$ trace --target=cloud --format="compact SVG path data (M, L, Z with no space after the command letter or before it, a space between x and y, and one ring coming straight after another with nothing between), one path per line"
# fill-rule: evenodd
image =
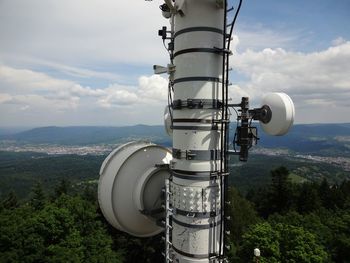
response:
M46 74L41 72L37 72L27 69L19 69L0 64L0 79L2 86L2 90L7 90L13 92L15 91L21 93L21 92L36 91L55 91L65 89L76 84L73 81L57 79L51 77Z
M138 1L105 0L101 1L91 0L77 0L73 1L67 0L48 0L44 1L38 0L25 1L17 0L1 0L0 5L0 15L1 19L0 28L1 41L0 46L0 56L11 55L21 57L27 57L51 61L55 61L60 64L77 65L83 64L92 66L98 63L150 64L167 60L166 52L158 52L163 49L161 40L157 35L157 30L163 25L168 24L167 20L163 19L158 8L159 3L154 2ZM81 74L72 68L65 68L71 73Z
M17 95L12 97L12 100L6 104L13 104L17 106L20 110L32 108L37 112L37 110L44 110L50 112L56 111L57 112L66 112L70 110L74 109L78 107L80 98L75 96L67 97L52 97L42 96L34 94L30 94L26 95Z
M93 93L98 92L92 90L89 88L84 88L70 80L57 79L43 73L25 69L17 69L4 65L0 65L0 84L1 90L7 92L7 100L0 100L0 103L18 105L18 107L22 107L30 105L32 109L38 109L51 111L54 110L60 110L58 111L73 109L78 107L81 93Z
M150 77L142 76L139 80L140 91L139 92L140 97L145 98L149 100L158 101L164 102L167 97L168 91L167 87L168 85L168 80L158 75L153 75Z
M2 115L0 119L11 118L11 121L17 121L22 118L21 113L25 111L28 114L32 114L28 122L33 121L34 115L46 124L48 117L41 118L51 113L50 121L54 121L57 115L67 118L73 113L77 114L75 118L81 117L80 121L82 121L86 112L100 113L99 119L104 115L106 110L115 111L112 109L117 109L122 116L116 118L128 124L129 119L124 119L130 114L134 114L134 118L137 118L137 112L142 110L146 107L155 111L161 112L166 103L167 93L167 80L162 77L157 75L147 76L140 76L138 85L123 85L116 83L112 83L106 87L94 88L80 85L80 84L70 80L56 78L44 73L26 69L18 69L4 65L0 65L0 85L1 89L0 98L0 111L10 113L13 115L6 114ZM144 116L139 113L138 117Z
M139 86L134 88L122 86L117 84L112 85L105 89L105 93L98 102L100 106L108 108L113 107L129 106L133 106L136 104L142 104L142 106L152 103L152 104L156 103L158 105L165 105L167 96L167 85L168 81L164 78L157 75L153 75L149 77L145 76L141 76L139 79Z
M3 103L7 102L12 100L12 96L8 94L4 93L0 93L0 104Z
M349 117L350 97L350 42L345 42L336 46L332 46L323 51L310 53L292 52L279 48L273 49L269 48L259 51L246 50L245 52L238 53L232 61L233 68L248 79L237 84L236 89L239 92L248 94L257 104L258 98L262 97L264 93L273 92L284 92L290 95L296 104L297 109L305 110L309 110L314 113L318 121L322 121L322 116L318 116L317 110L322 107L332 110L336 109L340 112L345 109L347 113L340 116L333 116L340 120L350 121ZM304 118L302 115L297 116L299 121L303 121L312 122L312 120ZM233 97L235 92L231 92Z
M106 108L117 107L129 106L133 105L138 102L139 99L135 92L131 92L123 88L120 88L119 85L113 85L108 88L107 88L105 92L106 94L99 99L98 102L99 105Z
M115 73L100 71L93 70L80 67L76 67L67 65L64 64L46 60L34 58L30 58L22 57L21 62L27 65L38 65L46 68L55 70L64 74L68 76L80 78L84 79L85 78L101 79L105 80L114 81L118 81L121 77ZM11 57L12 60L16 60L18 58L16 57Z
M21 109L19 110L24 111L30 108L30 106L29 105L25 105L19 108Z
M167 97L167 80L159 75L145 76L140 76L138 87L116 84L112 84L105 88L92 89L91 87L85 87L71 80L59 79L55 78L43 73L25 69L17 69L4 65L0 65L0 82L2 90L13 94L2 93L0 97L0 102L5 102L20 97L22 102L26 99L21 95L41 95L42 98L60 100L70 99L77 101L85 97L94 98L98 99L98 104L110 107L114 105L118 106L139 103L147 103L151 101L156 102L164 102Z
M10 112L13 120L20 119L20 112L30 113L34 116L40 116L51 113L51 120L57 120L58 116L62 116L62 121L71 119L69 123L77 124L112 123L132 124L137 123L159 123L162 118L162 113L167 100L167 79L159 75L145 76L140 76L137 85L125 85L115 82L104 87L92 88L70 80L56 78L44 73L26 69L18 69L4 65L0 65L0 112ZM290 95L296 104L297 122L320 122L349 121L350 95L350 42L345 42L321 51L308 53L294 52L279 48L267 48L260 51L247 50L238 54L231 60L234 71L239 73L237 82L232 78L233 85L229 88L232 101L238 101L243 96L249 96L252 101L252 106L258 106L263 95L269 92L285 92ZM1 117L9 118L9 115Z
M346 41L343 37L339 37L337 38L332 41L332 45L335 46L340 45L346 43Z
M239 26L235 37L239 36L239 45L237 46L239 51L244 51L247 49L258 51L268 48L277 49L275 48L292 49L297 46L301 47L303 43L307 43L312 36L310 32L307 32L301 29L297 30L286 29L284 28L274 29L268 28L260 24L247 24L241 23Z

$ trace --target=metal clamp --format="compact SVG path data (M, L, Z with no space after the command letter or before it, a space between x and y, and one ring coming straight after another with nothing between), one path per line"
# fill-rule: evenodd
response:
M174 33L174 38L175 38L180 35L185 33L194 32L212 32L217 33L223 35L224 33L224 32L221 28L209 27L188 27L190 28L185 28L178 31Z
M233 54L231 50L227 49L220 48L216 47L213 48L215 49L219 52L223 54L232 55Z
M191 125L185 126L178 126L173 125L172 124L171 129L176 130L189 130L206 131L217 131L218 129L218 125L215 123L209 126L189 126Z
M173 158L177 159L196 160L220 160L221 158L221 151L219 150L185 150L177 149L173 148L172 151Z
M174 85L175 84L183 82L201 81L212 82L222 82L222 80L221 79L216 77L202 76L195 76L191 77L188 77L178 78L173 81Z
M190 53L199 53L197 52L204 53L209 53L221 55L223 54L222 50L217 48L188 48L190 49L186 49L180 50L174 53L174 58L178 56L179 55Z
M172 106L173 109L175 110L179 110L183 108L192 109L221 109L222 105L222 103L220 100L212 99L188 99L186 100L174 100Z
M209 181L216 180L218 177L218 171L211 171L203 172L189 171L175 170L171 170L171 172L172 176L177 178L189 180L198 180L202 181L204 180Z

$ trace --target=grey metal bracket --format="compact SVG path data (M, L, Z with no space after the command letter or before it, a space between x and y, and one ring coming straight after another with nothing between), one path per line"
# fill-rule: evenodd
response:
M177 159L196 160L220 160L221 156L221 151L219 150L182 150L173 148L172 150L173 158Z

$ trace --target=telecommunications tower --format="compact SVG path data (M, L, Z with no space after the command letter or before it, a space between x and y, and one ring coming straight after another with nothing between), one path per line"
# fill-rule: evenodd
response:
M229 58L232 54L230 47L233 29L242 1L234 8L228 6L227 0L165 0L160 7L163 16L171 22L169 28L165 26L158 32L171 56L168 66L153 66L156 74L168 73L169 77L168 94L168 104L165 111L165 127L172 140L172 150L147 142L131 142L119 147L108 156L101 167L98 194L99 202L102 212L110 224L120 230L139 237L148 237L164 232L164 250L165 262L189 263L194 262L225 262L226 258L228 234L227 224L230 219L226 208L230 205L227 201L227 192L229 171L228 162L230 155L237 155L240 161L247 161L249 149L258 141L257 128L252 126L252 120L258 120L266 133L273 135L283 135L288 131L294 121L294 105L289 96L283 93L271 93L266 95L260 108L250 109L249 98L243 97L238 103L231 103L229 96ZM230 146L230 109L237 113L237 127ZM232 21L227 20L232 11Z

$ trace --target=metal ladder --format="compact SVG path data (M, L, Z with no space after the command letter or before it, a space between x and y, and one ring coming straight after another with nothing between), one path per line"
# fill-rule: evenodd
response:
M170 198L172 194L170 191L170 180L166 178L165 183L165 240L165 252L163 255L165 258L165 263L169 263L173 262L172 257L171 258L172 254L171 229L172 231L171 219L173 212L170 202Z

